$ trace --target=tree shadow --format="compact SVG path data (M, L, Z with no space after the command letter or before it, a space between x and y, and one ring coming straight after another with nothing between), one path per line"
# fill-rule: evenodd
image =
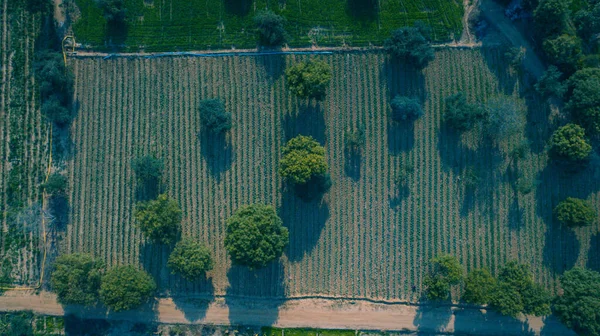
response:
M596 233L596 234L592 236L590 242L590 246L588 254L587 264L587 268L600 272L600 233Z
M552 221L547 224L543 254L543 258L544 264L557 274L561 274L565 271L571 269L577 261L580 248L580 244L573 230L560 224L558 221Z
M284 74L286 66L286 59L285 55L281 54L272 54L270 55L264 55L259 57L260 62L265 70L267 75L271 81L276 81Z
M207 279L197 280L204 282L203 287L210 288L210 293L202 296L187 296L180 294L171 297L177 309L183 313L187 321L191 323L195 323L204 319L211 303L214 299L214 289L211 278Z
M457 309L453 312L455 317L454 324L454 332L458 334L475 335L495 335L502 330L502 335L526 335L531 336L535 335L535 331L530 327L528 322L511 317L499 314L490 310L474 309L468 308L466 309Z
M108 47L113 50L116 51L122 50L125 46L125 42L127 38L128 34L128 26L126 20L118 20L116 21L107 22L105 34Z
M353 180L356 181L360 180L361 175L362 155L361 151L358 149L354 149L346 148L344 151L344 156L345 160L344 165L344 170L345 174Z
M157 286L157 291L160 293L164 293L170 290L172 284L176 283L175 276L171 275L167 267L167 263L168 257L172 250L173 246L155 243L149 240L146 240L141 244L140 249L139 261L145 271L152 276Z
M427 100L427 94L425 88L425 78L422 71L409 64L404 63L400 60L392 58L388 56L382 66L382 78L387 86L388 90L388 103L397 95L406 96L416 98L422 103Z
M557 335L564 336L576 336L576 333L572 330L568 328L563 324L561 323L559 319L552 315L543 318L543 326L540 331L539 336L553 336Z
M446 329L453 313L450 305L446 304L438 305L423 304L418 307L416 316L413 321L413 323L417 328L419 334L430 333L446 332Z
M512 96L517 82L519 78L517 74L511 74L507 59L505 55L509 50L510 44L507 40L500 35L497 36L501 39L500 41L488 38L483 39L482 42L481 54L483 57L484 62L488 68L495 76L498 80L498 87L503 94L510 96Z
M371 21L376 19L378 14L378 0L348 0L347 2L346 11L349 15L356 19L360 21Z
M61 232L65 231L67 227L70 210L70 206L66 195L54 195L49 198L49 211L53 218L52 222L55 229Z
M225 301L229 309L229 322L233 325L243 325L254 326L257 320L261 321L261 326L269 326L273 324L277 321L279 314L279 307L284 301L285 294L284 273L284 269L281 259L273 262L264 268L256 270L249 270L248 268L239 266L232 266L229 270L227 274L229 285L225 299ZM259 320L255 316L260 316Z
M213 177L220 181L222 174L230 169L232 164L235 160L235 155L228 141L225 133L215 133L208 130L202 130L198 136L201 147L201 153L205 160L206 160L209 171Z
M140 202L141 201L147 201L156 199L158 195L164 192L165 190L164 186L160 183L159 179L153 179L145 181L140 181L136 182L135 190L134 194L136 201Z
M387 133L388 133L387 140L388 138L388 148L392 156L393 155L398 155L404 152L408 152L413 149L415 140L414 121L406 121L405 123L401 123L390 121L388 121Z
M298 198L295 191L288 187L286 187L283 193L281 206L278 211L279 216L281 217L284 224L289 229L289 242L286 254L291 262L302 260L305 255L313 250L319 239L322 231L329 217L329 208L327 203L319 198L310 202L306 202Z
M223 0L224 7L227 12L234 15L239 16L245 16L251 11L253 0Z
M294 107L291 112L284 116L283 124L285 135L285 141L288 141L298 135L312 136L316 140L322 145L324 145L326 141L325 131L326 127L324 113L319 102L312 102L307 105L301 105L299 110Z
M88 319L82 318L73 314L67 314L64 318L64 330L66 335L90 336L94 335L107 335L111 327L111 323L104 319Z

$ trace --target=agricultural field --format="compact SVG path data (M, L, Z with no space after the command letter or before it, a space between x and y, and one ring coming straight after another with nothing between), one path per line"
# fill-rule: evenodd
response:
M356 46L381 45L393 29L412 24L417 20L422 21L432 28L432 38L436 41L446 41L460 38L462 29L463 3L458 0L443 1L433 0L380 0L376 1L350 0L290 0L286 1L274 0L125 0L127 12L127 26L107 25L101 11L92 0L74 0L76 7L67 10L74 21L73 30L78 42L96 49L106 49L110 45L120 46L125 50L159 51L256 48L253 17L258 10L267 8L287 18L286 29L290 36L289 47L330 46Z
M442 251L457 256L467 269L486 266L494 272L508 260L515 259L531 265L536 280L554 292L559 274L577 264L600 269L600 223L574 230L562 228L552 215L552 208L566 196L586 198L600 211L600 180L595 166L568 177L549 164L545 146L552 131L563 117L525 89L505 65L502 51L473 49L439 49L435 60L421 73L389 60L381 51L310 56L328 62L334 75L325 100L319 104L295 98L287 91L283 73L285 66L310 57L306 55L284 55L203 58L196 57L130 58L75 57L68 59L76 77L75 92L78 114L72 126L73 154L68 163L71 214L61 252L88 252L112 265L137 264L153 274L163 294L224 294L257 297L295 297L312 295L418 301L428 260ZM190 283L166 269L169 248L148 243L134 225L133 208L139 196L130 162L137 156L151 153L166 161L162 188L181 203L184 217L182 235L196 238L209 246L217 264L206 280ZM280 261L256 272L231 265L224 247L225 221L239 206L260 201L275 205L290 233L290 244ZM445 97L463 90L471 102L481 102L500 94L516 96L527 109L528 129L505 142L492 143L475 130L460 136L441 124ZM304 202L287 189L278 173L278 162L284 141L298 134L311 135L325 146L333 186L320 201ZM199 100L220 96L233 116L233 129L223 139L200 132ZM397 93L420 97L426 114L410 126L389 123L389 99ZM343 131L364 128L366 144L359 156L345 151ZM509 154L526 140L530 141L524 159L515 159ZM394 177L411 165L415 170L399 188ZM479 175L480 183L469 189L464 181L469 173Z
M32 66L36 39L41 23L40 15L32 15L25 10L23 1L3 0L0 4L0 13L2 20L0 58L1 69L0 100L0 242L0 288L9 284L33 285L38 282L40 273L41 245L42 196L39 186L44 176L50 149L50 125L44 121L40 112Z

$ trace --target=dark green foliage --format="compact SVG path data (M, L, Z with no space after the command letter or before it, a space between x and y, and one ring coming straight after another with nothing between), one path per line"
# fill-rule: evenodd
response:
M288 229L283 226L281 220L272 206L259 204L240 207L227 221L225 242L225 246L234 264L248 267L251 269L256 269L264 267L281 256L289 241Z
M491 300L493 291L494 291L497 284L495 279L486 268L474 269L473 271L469 272L465 280L465 290L462 299L468 303L482 305L489 304Z
M570 162L572 163L581 162L588 158L592 150L592 148L589 142L585 136L585 132L583 128L575 124L568 124L561 127L554 132L550 140L550 155L556 160Z
M570 227L576 227L587 226L593 223L597 219L597 215L593 207L586 201L582 199L568 197L558 204L554 209L554 214L560 222Z
M108 271L102 278L100 290L100 299L108 308L115 312L133 309L148 301L156 289L155 283L151 276L143 270L139 270L132 266L119 266Z
M136 179L141 183L158 183L162 175L164 167L163 161L153 156L148 155L146 156L138 157L133 161L132 166L136 176Z
M585 127L591 134L600 133L600 69L594 68L586 68L575 73L569 80L569 84L572 88L572 92L567 103L567 107L571 112L575 120Z
M521 291L521 295L524 308L523 309L523 313L529 315L540 316L549 315L551 312L551 305L552 297L549 292L544 289L541 285L535 283L531 283Z
M47 13L52 7L52 2L49 0L26 0L27 7L26 5L26 7L29 12L34 13L40 12L45 13Z
M553 305L554 314L568 327L576 331L579 335L596 336L600 336L600 274L594 271L576 267L562 274L560 281L560 285L563 291L557 297Z
M175 241L179 232L179 228L182 217L182 213L176 201L170 198L165 194L161 194L154 200L143 202L139 202L136 206L134 214L137 225L145 236L155 242L165 244L170 244Z
M55 261L50 281L52 290L58 295L58 301L62 304L77 304L89 306L97 303L102 275L104 271L104 262L95 260L91 255L76 253L59 256Z
M434 51L429 42L418 28L414 27L404 27L393 31L391 37L385 41L384 45L385 49L392 57L403 61L413 65L418 69L421 69L427 66L435 57Z
M94 0L98 6L98 7L102 9L104 17L108 22L121 22L125 21L126 17L125 0Z
M269 10L265 10L257 13L257 15L253 18L258 31L259 41L260 45L265 46L275 47L283 45L289 37L284 29L284 25L286 21L284 17L280 16Z
M73 78L72 73L65 68L61 53L48 51L43 51L36 54L36 59L34 63L34 70L39 87L40 96L42 103L41 109L44 116L49 120L59 125L66 125L72 120L73 116L71 109L71 99L73 92Z
M418 100L413 98L397 95L391 102L392 115L392 119L399 122L407 120L413 120L418 118L424 113Z
M49 120L59 125L65 125L69 123L72 119L72 114L70 110L62 104L58 98L54 95L49 97L43 103L41 107L41 111L44 116Z
M365 142L365 136L364 131L361 127L353 131L346 131L344 134L344 140L346 148L351 151L358 151L364 146Z
M490 307L499 312L500 314L515 317L524 310L522 298L517 289L509 284L504 282L500 282L495 288L491 295L491 299L489 303Z
M231 118L231 114L225 111L224 105L222 101L218 99L207 99L201 101L199 105L200 117L203 126L215 133L226 132L231 128L232 124Z
M67 177L59 173L53 173L48 176L47 181L40 186L48 193L48 194L52 196L65 195L67 187L68 182Z
M325 150L313 137L299 135L286 143L282 150L282 158L280 162L280 175L294 184L305 184L312 178L316 176L322 176L326 174L328 167L325 157Z
M178 242L169 257L167 266L171 269L174 274L178 273L186 279L192 281L205 275L206 272L212 270L214 263L211 257L210 252L206 246L193 240L188 238Z
M544 73L539 79L535 86L536 91L541 95L546 98L548 98L552 96L561 99L566 92L567 88L567 84L561 81L562 73L555 65L550 65Z
M526 122L525 114L519 102L511 96L499 96L489 99L486 103L485 107L487 118L487 132L494 140L499 141L520 133L524 129Z
M575 36L566 34L564 34L552 39L546 39L543 43L543 48L550 63L557 66L562 72L569 75L575 72L579 68L582 61L582 48L580 39Z
M450 293L450 286L458 284L463 278L463 269L456 257L449 255L440 255L440 256L433 258L430 262L432 266L431 272L424 278L424 284L426 287L426 297L430 300L447 300Z
M560 35L566 29L569 16L569 8L570 0L541 0L534 12L534 19L535 27L539 36L543 38L550 37L554 37Z
M323 100L332 77L332 72L330 67L325 61L312 60L297 63L287 68L285 72L286 74L286 82L288 87L291 92L299 97L304 98L320 100Z
M450 294L450 286L446 280L442 277L434 275L429 274L424 277L423 284L426 287L425 296L428 300L435 301L442 301L447 300Z
M33 325L33 319L34 317L32 313L27 311L28 312L24 312L4 313L0 314L0 335L13 336L32 336L38 334L34 334Z
M469 130L486 119L486 111L479 106L467 103L466 96L461 92L445 98L445 103L446 105L443 117L447 124L459 131L465 131Z
M593 43L599 33L600 34L600 1L589 1L587 7L579 11L574 15L573 20L577 28L577 32L580 37L587 43Z
M513 70L517 70L517 71L521 69L521 66L525 56L525 50L523 47L519 48L515 47L511 47L505 52L504 56L507 62Z

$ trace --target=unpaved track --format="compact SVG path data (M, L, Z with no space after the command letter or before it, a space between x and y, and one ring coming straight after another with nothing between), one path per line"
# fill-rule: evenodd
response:
M8 292L0 298L0 311L14 311L31 310L41 314L61 316L70 313L88 318L105 318L138 322L187 323L225 325L233 324L255 326L273 325L279 327L308 327L330 329L391 330L430 332L440 332L479 335L521 335L529 331L539 335L542 329L545 336L550 335L569 336L573 334L553 318L544 319L532 318L521 321L476 309L463 309L455 307L439 307L373 303L361 301L310 299L291 300L284 302L277 302L273 300L249 300L225 298L214 298L211 302L197 298L177 299L166 298L157 300L153 307L148 307L135 311L108 314L100 309L85 309L74 306L64 308L56 302L56 295L46 292L36 295L22 293Z

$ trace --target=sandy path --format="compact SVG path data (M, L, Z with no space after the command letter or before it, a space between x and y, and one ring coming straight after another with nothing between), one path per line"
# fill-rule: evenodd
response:
M89 318L107 318L117 320L144 321L158 321L164 323L187 323L223 325L236 324L255 326L273 325L280 327L302 327L374 330L395 330L429 332L441 332L483 335L521 335L528 331L536 334L569 336L573 334L553 318L533 318L518 320L501 316L494 313L476 309L463 309L455 307L423 307L401 304L384 304L359 301L312 299L291 300L283 303L270 300L249 300L225 298L215 298L210 302L200 298L174 299L168 298L158 299L153 308L149 306L136 311L121 313L107 313L99 309L84 309L74 306L64 308L56 302L56 295L44 291L39 295L12 292L8 292L0 298L0 311L32 310L38 313L59 316L70 313Z

